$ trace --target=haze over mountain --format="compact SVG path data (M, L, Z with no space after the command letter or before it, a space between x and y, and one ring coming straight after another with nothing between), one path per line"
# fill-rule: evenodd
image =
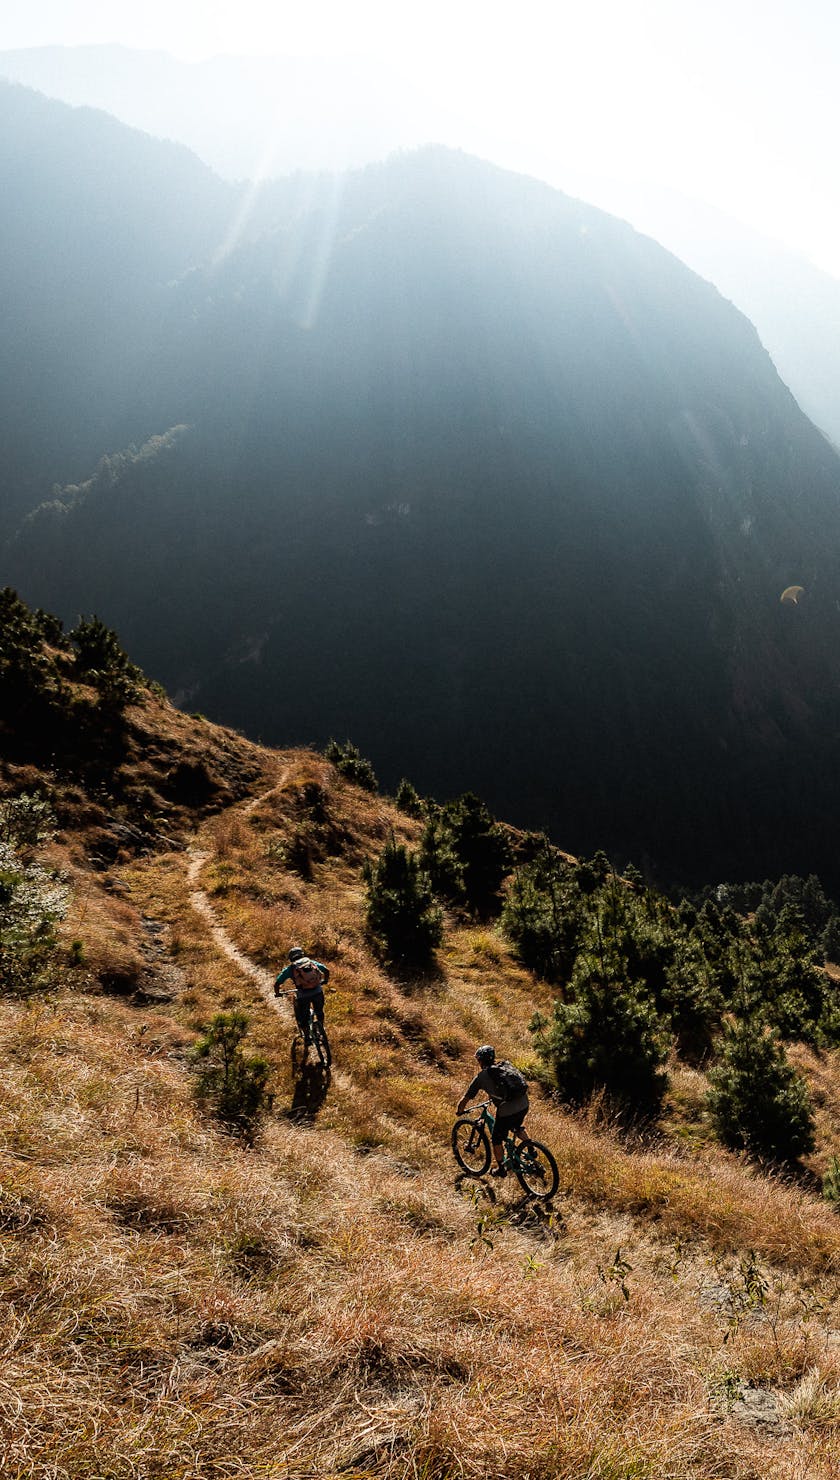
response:
M189 63L161 51L142 51L119 45L38 47L0 53L0 75L72 105L98 108L153 136L183 142L223 177L231 181L278 176L297 170L333 170L363 165L401 148L413 148L446 134L452 126L445 109L435 104L426 89L420 94L405 75L382 69L366 58L220 56Z
M664 244L687 265L714 284L752 320L783 379L809 417L840 447L840 280L815 266L810 261L716 210L675 192L619 187L613 182L600 203L629 220L634 226Z
M430 77L423 83L397 67L385 68L366 58L218 56L189 63L167 54L118 46L41 46L0 52L0 74L66 102L99 108L146 133L184 143L223 177L232 181L279 176L297 170L340 170L381 160L396 151L433 142L460 143L481 156L492 152L494 139L438 98ZM783 378L809 417L840 446L840 281L799 255L721 212L674 191L656 190L634 180L605 179L576 168L573 153L554 169L552 182L627 219L709 280L752 320Z
M392 786L404 772L424 791L443 796L472 786L516 823L557 828L568 846L647 858L666 876L820 870L833 881L840 695L835 659L840 628L840 460L799 410L747 320L667 252L620 222L535 182L444 150L425 151L337 179L299 177L250 192L224 184L183 150L142 137L106 118L3 87L4 197L2 312L11 325L2 377L19 391L3 410L8 541L3 567L26 597L70 616L93 609L119 632L143 666L192 707L284 744L351 734ZM793 582L806 588L799 605L778 600Z

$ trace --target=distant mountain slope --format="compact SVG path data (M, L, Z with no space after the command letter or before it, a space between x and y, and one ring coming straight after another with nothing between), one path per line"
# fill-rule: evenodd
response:
M0 52L0 75L70 104L102 108L125 123L159 138L174 139L186 145L222 176L231 181L281 175L294 170L321 170L359 166L402 148L412 148L447 135L453 122L428 92L418 93L410 79L365 57L302 56L298 57L217 56L196 62L182 61L162 51L138 50L115 44L70 47L50 46Z
M430 142L462 142L465 120L449 116L430 93L418 93L409 80L360 59L219 57L192 64L165 54L116 46L50 47L0 52L0 74L70 103L95 106L156 137L178 139L228 180L265 179L299 170L341 170ZM840 446L840 283L805 260L696 201L665 191L577 175L575 157L564 159L563 187L630 221L711 282L755 323L763 342L806 414ZM485 153L478 136L467 147Z
M22 87L0 82L0 293L3 333L0 337L0 377L4 391L0 411L0 526L38 500L52 481L85 475L104 451L156 431L144 414L141 382L153 375L157 323L164 286L210 255L223 239L235 209L233 193L181 145L157 142L91 109L71 109Z
M692 269L712 282L751 319L785 382L789 385L806 414L840 447L840 281L793 252L747 228L723 214L673 192L612 187L609 208L664 244Z
M101 387L102 451L118 452L125 410L159 439L80 475L69 451L67 483L21 525L4 563L27 597L67 613L96 609L181 700L269 740L290 743L352 734L390 784L404 771L432 795L474 787L517 823L552 826L581 851L602 844L676 875L820 869L833 881L840 692L834 658L840 633L840 461L797 408L746 319L671 256L621 223L545 187L446 151L430 150L343 178L281 182L250 201L208 180L208 261L159 288L151 315L127 299L126 312L144 315L146 361L132 360ZM61 403L36 399L31 415L54 430ZM806 588L800 605L780 604L780 591L794 582ZM34 172L31 188L53 199L48 171Z

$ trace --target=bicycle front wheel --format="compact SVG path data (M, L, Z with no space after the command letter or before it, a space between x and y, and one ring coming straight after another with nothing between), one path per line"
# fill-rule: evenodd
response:
M331 1063L331 1049L325 1028L319 1020L315 1019L311 1024L311 1041L321 1065L328 1068Z
M491 1158L491 1148L483 1126L471 1118L463 1118L456 1121L452 1131L452 1149L456 1160L463 1170L471 1176L478 1177L483 1175L489 1167Z
M515 1164L516 1176L525 1191L538 1198L547 1199L553 1196L559 1184L559 1170L553 1155L545 1145L536 1141L520 1145Z

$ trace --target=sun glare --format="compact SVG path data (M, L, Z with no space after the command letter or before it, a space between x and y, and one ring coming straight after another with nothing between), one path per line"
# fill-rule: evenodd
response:
M840 276L840 201L834 157L838 110L834 71L840 36L840 9L821 0L709 0L701 7L678 6L671 0L587 0L522 0L516 10L498 0L428 0L421 6L382 0L311 0L306 6L246 0L234 7L217 0L149 0L142 8L121 0L34 0L25 7L6 6L0 17L0 51L26 47L106 45L167 52L196 65L222 55L261 60L307 58L328 62L319 132L337 135L330 168L384 154L407 143L388 113L395 92L404 114L409 91L418 99L412 142L438 142L468 150L567 189L573 172L584 182L599 175L681 192L785 242ZM348 61L347 89L353 90L353 64L363 60L382 90L379 127L353 135L353 106L343 107L341 64ZM283 169L314 167L301 132L301 158L281 160ZM257 171L273 169L267 145Z

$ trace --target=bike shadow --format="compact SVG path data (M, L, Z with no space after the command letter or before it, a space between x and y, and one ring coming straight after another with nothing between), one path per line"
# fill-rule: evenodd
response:
M512 1200L500 1197L501 1188L486 1180L461 1173L455 1176L454 1184L456 1191L463 1196L469 1196L476 1210L491 1212L494 1224L506 1223L547 1240L556 1239L565 1232L565 1222L561 1208L557 1204L555 1198L542 1199L525 1192Z
M295 1076L293 1084L293 1098L287 1114L288 1118L300 1122L313 1121L325 1103L331 1080L330 1068L317 1062L304 1062L297 1066L293 1065Z

